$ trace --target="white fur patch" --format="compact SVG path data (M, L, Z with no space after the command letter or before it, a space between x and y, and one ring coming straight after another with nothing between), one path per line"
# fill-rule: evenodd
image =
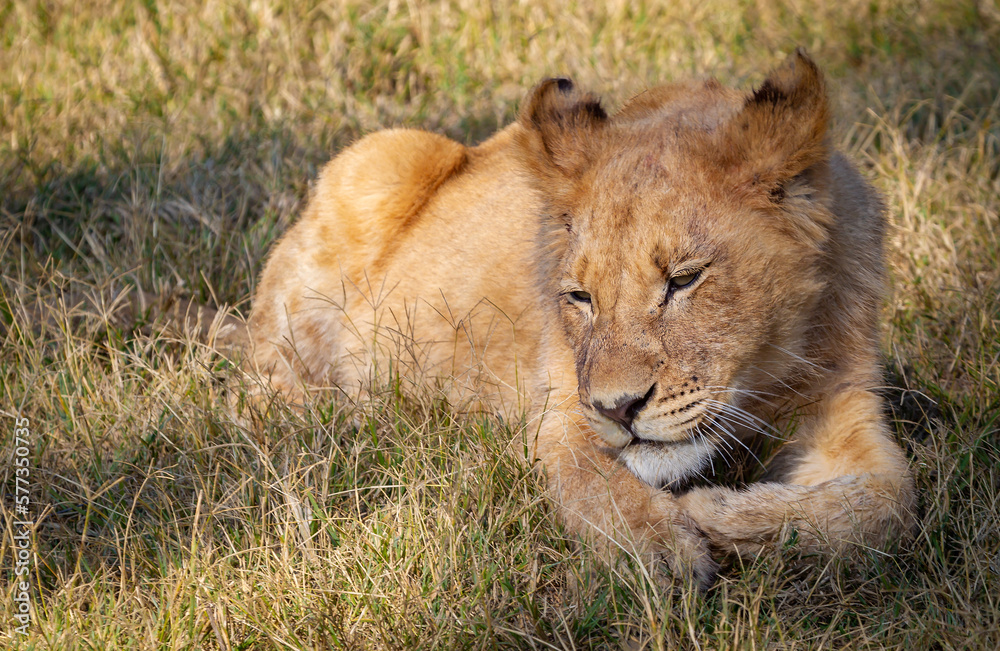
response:
M699 473L708 465L715 451L714 446L700 436L694 439L679 443L666 443L647 441L638 441L631 444L621 451L619 458L631 472L644 482L656 488L668 488L673 484Z

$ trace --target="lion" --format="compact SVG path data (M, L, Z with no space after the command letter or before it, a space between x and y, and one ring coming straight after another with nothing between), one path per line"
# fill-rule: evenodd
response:
M810 58L799 49L747 94L711 80L676 83L643 91L610 116L597 98L565 78L546 79L532 90L515 122L475 147L420 130L392 129L367 135L323 167L306 210L269 254L255 294L249 323L253 364L284 397L301 401L313 390L331 387L361 399L390 371L403 384L445 391L452 403L525 423L528 454L547 475L547 489L566 528L608 548L622 548L666 559L672 569L708 586L726 556L752 557L793 537L804 549L837 552L858 545L880 547L913 529L914 486L904 454L890 433L877 390L881 376L877 320L884 291L884 208L878 194L828 141L829 108L823 78ZM761 480L736 488L697 480L718 464L759 462L767 465Z

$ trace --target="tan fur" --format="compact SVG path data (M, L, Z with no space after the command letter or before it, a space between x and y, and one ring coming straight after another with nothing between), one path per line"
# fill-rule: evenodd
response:
M665 552L672 566L706 583L717 569L711 551L752 555L795 530L806 548L837 550L852 542L876 546L912 527L913 487L904 457L890 436L874 389L880 382L876 319L883 290L883 208L875 192L826 141L828 110L822 78L813 63L799 51L750 95L711 82L669 85L640 94L613 117L566 79L542 82L530 96L518 122L472 149L433 134L396 129L371 135L338 156L323 170L309 208L271 253L257 291L250 323L256 363L276 388L295 400L314 387L334 387L359 396L377 386L388 363L404 382L445 389L454 404L490 409L512 419L529 415L530 451L548 474L549 490L569 528L640 552ZM708 486L677 492L693 476L756 449L767 435L786 438L764 481L740 490Z

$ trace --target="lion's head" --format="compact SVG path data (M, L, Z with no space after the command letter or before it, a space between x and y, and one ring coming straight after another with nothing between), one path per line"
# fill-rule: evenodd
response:
M755 426L755 416L745 410L751 396L789 383L808 358L810 316L824 296L823 249L833 217L829 208L829 150L825 140L828 112L823 81L814 63L798 51L753 93L743 94L712 81L655 88L635 97L610 118L593 96L578 91L568 79L549 79L536 88L521 115L520 145L551 215L540 244L549 261L542 284L558 305L566 335L575 352L580 400L586 417L609 446L622 449L621 458L640 478L653 485L667 485L702 469L719 448L737 445L734 430Z

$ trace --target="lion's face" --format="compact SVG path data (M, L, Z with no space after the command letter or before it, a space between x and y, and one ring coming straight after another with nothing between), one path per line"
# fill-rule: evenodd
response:
M741 168L746 152L718 154L718 149L739 149L746 129L741 123L751 103L711 83L701 87L660 90L661 97L641 97L611 120L589 107L592 122L587 139L575 135L568 145L551 134L547 145L553 226L546 248L560 256L550 290L555 293L566 335L575 353L580 402L587 420L610 447L621 449L621 459L641 478L652 485L667 485L701 470L720 448L739 446L735 430L759 427L745 407L776 383L786 382L804 352L809 315L823 291L817 271L829 216L822 204L821 159L808 161L772 180ZM561 120L560 133L567 132L567 120Z
M563 325L576 357L580 400L587 418L610 446L625 447L624 458L635 472L654 485L671 482L706 463L718 445L739 445L729 434L739 425L752 425L738 410L749 390L760 390L787 374L788 363L794 361L817 287L808 269L817 252L769 224L773 216L742 207L708 188L692 189L664 170L644 179L635 193L619 191L629 176L603 166L588 184L593 190L574 208L558 291Z

